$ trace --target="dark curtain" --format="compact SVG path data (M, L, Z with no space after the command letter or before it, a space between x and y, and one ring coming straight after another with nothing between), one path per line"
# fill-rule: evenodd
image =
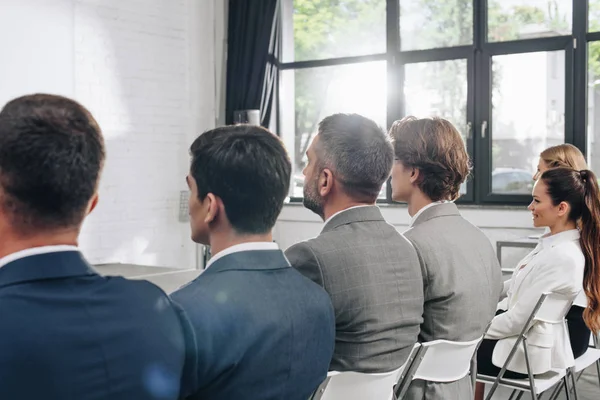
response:
M274 47L275 18L277 5L277 0L229 0L228 29L228 34L226 98L226 124L233 124L233 114L234 110L261 109L261 123L264 127L269 122L275 82L273 72L276 68L273 55Z

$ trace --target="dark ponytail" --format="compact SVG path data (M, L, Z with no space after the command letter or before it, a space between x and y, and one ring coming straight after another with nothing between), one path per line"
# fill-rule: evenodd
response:
M581 170L580 177L584 186L584 206L582 207L581 222L581 234L580 241L582 250L586 259L583 284L588 303L583 315L584 320L592 332L597 333L600 329L600 229L600 202L599 195L600 193L596 176L590 170Z
M564 201L570 205L569 219L575 222L580 221L580 245L585 258L585 263L583 287L587 300L587 306L583 314L583 319L590 330L595 333L600 332L600 192L596 176L592 171L588 170L577 171L569 168L558 168L548 170L542 174L541 178L548 187L548 192L555 206Z

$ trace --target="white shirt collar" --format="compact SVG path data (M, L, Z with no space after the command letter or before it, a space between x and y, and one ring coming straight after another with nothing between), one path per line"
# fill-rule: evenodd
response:
M412 216L410 220L409 227L412 227L417 218L426 210L434 206L451 202L451 201L446 200L443 200L439 201L433 202L423 207L419 210Z
M205 266L205 270L209 268L214 262L223 257L237 252L249 251L264 250L278 250L279 248L278 244L273 242L249 242L232 246L221 251L211 257Z
M51 246L44 246L31 248L19 251L8 255L0 259L0 268L10 263L20 259L36 255L58 252L69 251L79 251L78 247L70 245L53 245Z
M326 225L329 222L336 216L340 214L349 210L364 207L370 207L374 205L360 205L358 206L353 206L337 212L332 215L326 220L324 224Z
M548 233L542 236L540 240L540 244L545 248L550 248L555 246L561 243L571 241L578 241L580 237L580 233L578 229L573 229L565 231L552 235Z

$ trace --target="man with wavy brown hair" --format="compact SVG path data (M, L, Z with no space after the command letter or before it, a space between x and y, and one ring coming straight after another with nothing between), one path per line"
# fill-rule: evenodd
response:
M395 160L392 172L392 200L408 202L408 211L411 217L410 229L404 234L413 244L420 258L424 285L424 320L419 337L420 342L442 339L454 341L470 341L482 336L486 327L493 317L502 287L501 270L493 248L485 234L461 216L454 202L460 195L460 187L470 174L470 165L464 142L458 131L449 121L438 118L418 119L414 117L407 117L394 123L389 133L394 147ZM460 380L448 383L436 383L414 380L405 399L466 399L474 397L469 376Z

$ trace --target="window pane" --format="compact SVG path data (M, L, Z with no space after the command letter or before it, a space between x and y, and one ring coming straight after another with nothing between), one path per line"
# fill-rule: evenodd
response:
M572 0L488 0L488 41L492 42L566 35L571 34L572 16Z
M565 51L553 51L497 56L493 57L492 70L492 192L502 194L530 194L532 187L532 177L540 152L544 149L564 142L565 78Z
M293 179L290 196L302 198L303 180L302 171L306 162L305 153L317 129L318 122L326 116L336 113L357 113L372 119L384 129L386 128L386 103L387 97L386 84L386 61L356 64L282 71L282 133L293 163ZM379 197L385 198L385 186Z
M473 19L472 0L439 0L435 1L427 0L400 0L400 26L401 50L418 50L471 44L473 36Z
M453 60L407 64L405 68L405 77L404 94L406 115L413 115L419 118L436 116L449 120L459 131L466 141L467 131L467 100L468 92L467 61L463 59ZM466 181L461 187L460 194L466 193Z
M283 53L284 62L311 60L385 53L386 49L386 0L293 0L293 7L283 7L284 40ZM284 39L289 36L293 36L293 44Z
M588 32L595 32L600 31L600 0L589 0L588 27Z
M587 137L588 161L590 169L597 173L600 173L600 42L591 42L588 46L588 118Z
M453 60L409 64L405 65L405 77L404 94L406 115L413 115L420 118L425 117L438 116L446 119L453 123L466 139L467 86L467 61L463 59Z

